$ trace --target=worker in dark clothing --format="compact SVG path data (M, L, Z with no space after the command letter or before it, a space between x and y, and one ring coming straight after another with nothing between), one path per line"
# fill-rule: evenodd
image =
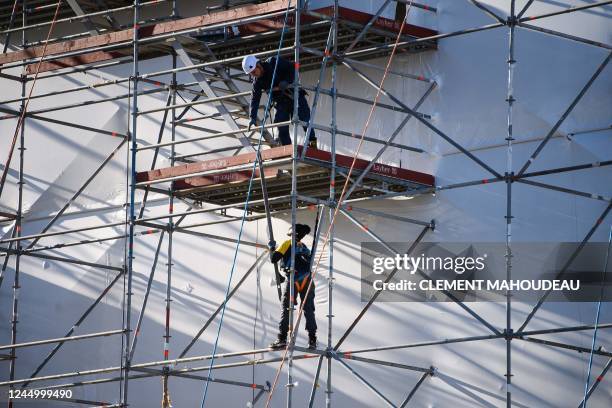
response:
M275 65L277 66L271 98L274 103L276 111L274 123L289 121L292 116L294 107L293 98L294 94L292 85L295 77L294 65L287 60L279 57L277 62L277 57L271 57L261 63L254 55L245 56L242 62L243 71L252 77L252 87L250 107L250 118L249 129L256 124L258 112L262 91L270 92ZM310 111L304 90L300 88L298 99L298 117L300 121L306 122L310 121ZM279 138L282 145L288 145L292 143L289 133L289 125L278 127ZM315 133L312 128L309 135L309 147L317 148ZM305 125L303 130L308 131Z
M308 248L301 240L310 233L310 226L303 224L295 224L295 239L296 243L295 254L294 297L294 305L297 305L297 294L299 294L303 307L303 311L305 319L305 324L309 339L308 348L316 350L317 344L316 332L317 328L315 316L314 292L315 290L314 282L307 296L307 291L310 279L312 279L310 270L311 264L311 254ZM287 343L288 328L289 324L290 280L289 278L285 280L282 298L282 307L278 338L270 347L275 348L285 347ZM292 268L291 267L291 239L288 239L277 249L271 254L271 260L274 264L282 260L282 268L288 276ZM287 235L291 236L291 229Z

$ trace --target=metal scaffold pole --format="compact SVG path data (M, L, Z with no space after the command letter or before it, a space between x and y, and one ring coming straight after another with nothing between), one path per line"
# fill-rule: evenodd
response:
M14 231L15 237L21 237L23 214L23 187L25 183L24 178L25 140L25 117L24 115L20 131L18 152L19 150L18 199ZM13 297L11 323L11 344L17 344L17 326L19 319L19 313L20 275L22 242L18 241L16 246L15 267L13 286ZM10 353L9 380L14 380L16 367L16 348L11 348ZM25 98L26 92L27 77L24 72L21 76L21 96ZM22 24L26 25L26 0L24 0L22 6ZM20 107L20 112L23 116L27 107L26 101L22 100ZM22 45L26 43L26 36L25 31L22 34ZM13 400L9 398L8 403L9 408L13 408ZM4 46L8 46L8 42ZM7 42L9 36L7 35Z
M506 261L506 280L510 283L512 275L512 217L512 186L514 174L513 171L512 153L513 147L513 105L515 101L514 94L515 43L515 29L516 25L515 4L515 0L511 0L510 7L510 13L507 23L509 29L508 33L509 37L507 65L507 96L506 100L508 105L507 116L507 135L506 139L507 147L506 170L505 174L506 190L506 231L505 235L506 249L505 255ZM513 337L512 320L512 307L511 300L512 294L511 290L507 290L506 295L506 326L505 330L506 348L506 407L511 408L512 404L512 341Z
M297 191L298 153L298 134L300 121L298 116L299 98L301 78L300 77L300 20L303 0L296 0L295 11L294 66L293 103L293 113L292 118L293 136L291 170L291 247L290 262L291 268L289 276L289 320L288 347L292 347L291 339L294 337L294 333L297 329L294 325L294 300L296 296L295 287L295 273L296 241L297 201L298 189ZM291 408L294 384L292 371L293 367L293 363L291 350L289 350L289 355L287 367L287 408ZM307 134L304 138L308 138Z
M131 362L130 353L131 327L131 312L132 290L135 233L136 221L135 213L136 175L136 164L138 131L137 127L138 117L138 97L139 55L138 37L139 31L139 12L140 0L134 0L133 17L132 60L132 90L131 113L130 145L129 178L130 182L129 187L128 218L128 229L126 269L126 278L127 282L125 295L124 326L125 333L124 338L124 342L122 375L123 381L121 393L121 404L125 407L129 406L128 393L129 375Z
M175 224L173 218L169 218L167 225L168 234L167 259L167 274L165 308L165 319L164 350L164 359L168 361L170 352L170 320L172 296L172 277L173 255L173 241ZM172 407L168 383L169 379L168 373L170 369L170 365L166 365L162 368L164 374L162 380L163 387L162 396L162 408L168 408ZM176 108L171 109L171 141L174 142L176 138ZM174 198L173 183L169 183L169 187L168 210L171 215L174 211ZM176 105L177 80L175 71L172 75L171 94L172 104ZM173 144L170 149L170 165L175 166L175 145ZM172 54L172 65L175 69L177 65L177 57L175 51ZM173 13L175 10L175 2L173 2Z
M334 57L332 61L331 78L332 103L331 110L331 161L329 202L335 202L336 160L336 141L337 119L337 62L335 57L338 52L338 18L339 0L334 0L333 27L333 47L332 54ZM332 383L332 357L330 353L333 349L333 298L334 274L334 226L331 224L329 233L328 254L328 328L326 349L328 353L326 357L327 373L325 396L325 407L330 408L332 404L332 396L333 392ZM334 215L334 209L329 207L329 217L330 223Z

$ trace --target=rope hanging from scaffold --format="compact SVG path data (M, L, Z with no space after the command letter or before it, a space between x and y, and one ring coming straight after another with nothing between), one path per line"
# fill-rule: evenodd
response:
M328 227L321 251L318 256L316 265L312 273L311 278L306 291L305 298L307 297L312 289L313 282L319 267L323 252L328 243L330 235L332 229L346 192L346 189L350 180L356 161L362 147L365 135L370 124L371 119L379 101L383 85L387 76L409 13L412 5L412 1L410 1L390 55L388 60L379 86L368 116L363 128L357 149L355 153L341 192L340 197L336 205L332 218ZM300 306L294 327L290 327L289 340L285 348L271 388L267 399L265 407L269 408L272 397L277 385L283 365L288 355L290 359L293 351L293 345L295 342L300 321L304 308L303 302Z

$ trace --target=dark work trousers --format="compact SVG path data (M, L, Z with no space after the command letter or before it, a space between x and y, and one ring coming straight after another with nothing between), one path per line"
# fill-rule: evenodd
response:
M309 283L310 277L306 277L302 282L294 282L294 304L297 305L297 298L299 293L300 300L304 305L303 311L306 329L310 335L315 335L317 328L315 317L315 305L314 301L315 295L315 286L313 284L307 298L305 299ZM289 309L290 287L289 278L287 278L283 289L282 302L281 319L279 323L279 338L286 339L288 331L289 321ZM294 319L297 319L297 311L294 315Z
M274 123L282 122L290 120L292 118L293 110L293 99L286 96L281 96L275 99L275 103L276 115L275 113ZM310 109L303 90L299 92L298 105L298 117L300 121L307 122L310 120ZM279 138L283 146L292 144L289 132L289 126L282 126L278 128ZM310 130L309 140L315 139L315 133L313 129ZM304 126L304 131L306 131L308 127Z

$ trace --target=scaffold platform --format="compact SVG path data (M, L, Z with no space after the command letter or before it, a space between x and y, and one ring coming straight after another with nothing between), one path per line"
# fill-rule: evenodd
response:
M278 47L284 22L284 12L287 7L287 0L276 0L258 4L249 4L203 15L167 21L156 22L138 27L139 47L139 59L143 60L171 54L173 50L169 39L179 41L194 62L203 63L226 60L224 66L240 69L240 61L232 59L251 53L273 51ZM130 28L52 44L47 47L37 46L24 50L0 54L0 66L22 60L30 60L25 72L32 76L36 71L43 72L113 60L131 58L133 29ZM388 55L401 27L401 21L380 17L361 11L339 6L338 15L338 52L350 51L345 55L359 61ZM301 42L304 49L324 49L333 13L333 6L303 11L302 23L303 32ZM403 41L411 41L438 35L437 31L411 24L405 24L401 37ZM436 40L428 39L403 46L401 52L420 52L437 48ZM319 69L321 57L306 52L300 62L302 70ZM294 17L291 12L287 22L289 27L283 41L289 46L294 40ZM370 23L370 29L353 45L356 34ZM38 66L38 58L45 50L46 60ZM293 51L285 50L282 55L291 57Z
M174 195L196 201L224 205L245 202L256 154L253 152L230 157L215 159L137 173L137 182L146 185L168 181L172 182ZM434 186L434 177L428 174L403 168L378 163L373 166L353 193L351 198L363 198L424 187ZM291 174L293 146L288 145L263 150L261 155L271 209L279 210L292 208L290 200L273 200L291 194ZM331 152L310 148L303 159L298 160L297 188L300 195L326 200L329 196L330 176L332 165ZM263 203L256 203L263 198L261 187L261 172L256 168L250 200L256 202L248 208L254 212L264 212ZM353 158L349 156L336 154L336 183L339 187L344 183ZM351 178L353 182L365 170L370 162L362 159L356 159ZM307 202L298 200L298 205L302 207L307 206ZM341 188L337 188L336 193L339 199ZM298 145L298 157L303 149Z

